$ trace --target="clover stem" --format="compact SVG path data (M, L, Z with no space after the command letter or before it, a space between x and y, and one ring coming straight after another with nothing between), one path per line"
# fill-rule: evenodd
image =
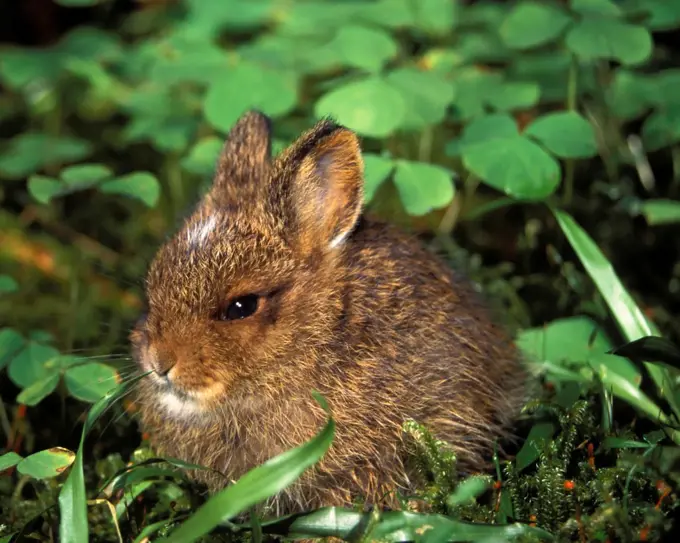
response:
M6 434L8 441L12 438L12 431L11 424L8 417L4 404L5 403L0 395L0 426L2 426L3 432Z
M431 158L432 147L433 139L433 131L432 127L428 127L423 130L419 142L418 156L418 160L422 162L429 162Z
M456 194L446 209L437 229L438 235L444 235L451 234L459 217L463 204L468 204L472 199L479 184L479 180L474 174L469 174L465 180L463 186L463 194L460 196Z
M572 55L569 71L567 86L567 109L574 112L577 108L577 103L578 61L575 55ZM565 182L563 198L563 203L568 206L572 201L574 189L574 184L575 164L573 159L567 159L565 163Z

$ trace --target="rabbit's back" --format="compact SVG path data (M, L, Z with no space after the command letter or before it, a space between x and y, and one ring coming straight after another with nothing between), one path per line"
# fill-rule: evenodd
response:
M357 432L378 443L396 438L405 419L414 419L429 426L438 437L451 443L462 464L472 468L481 467L495 440L506 433L508 423L518 411L524 397L525 372L511 338L494 322L486 305L471 283L422 246L418 240L388 225L364 220L354 234L346 257L345 310L335 335L334 351L341 354L336 388L328 387L329 395L347 407L337 413L352 413L357 422Z

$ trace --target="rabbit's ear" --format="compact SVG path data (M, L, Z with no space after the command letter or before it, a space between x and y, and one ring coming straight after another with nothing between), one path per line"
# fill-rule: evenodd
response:
M358 138L353 132L326 119L302 137L281 157L289 174L287 181L288 198L292 203L300 241L309 248L321 244L323 249L333 249L341 246L356 224L361 214L363 199L363 173L364 167Z
M261 177L268 169L271 157L271 121L267 116L256 110L250 110L241 116L230 130L218 161L216 174L213 186L213 192L218 194L222 191L230 192L234 188L255 181L262 181Z

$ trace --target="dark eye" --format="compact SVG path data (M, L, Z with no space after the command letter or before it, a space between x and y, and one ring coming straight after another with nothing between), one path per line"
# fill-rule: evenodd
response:
M252 294L235 299L223 310L219 314L220 320L237 320L246 318L252 315L257 311L259 303L259 296Z

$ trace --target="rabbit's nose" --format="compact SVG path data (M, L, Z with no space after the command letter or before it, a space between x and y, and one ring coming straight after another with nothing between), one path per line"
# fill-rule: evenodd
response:
M158 375L167 379L169 371L175 366L175 362L170 361L166 358L162 358L164 359L157 360L154 366L154 370Z
M177 359L169 353L158 350L154 350L151 354L150 361L151 369L160 377L168 379L168 375L172 368L176 365Z

